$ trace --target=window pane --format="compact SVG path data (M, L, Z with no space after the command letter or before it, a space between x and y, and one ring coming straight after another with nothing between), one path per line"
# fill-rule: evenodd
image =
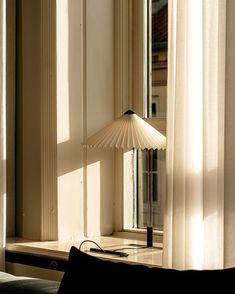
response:
M162 198L163 199L165 192L165 151L159 151L155 150L152 154L153 169L150 173L152 176L153 205L153 224L154 228L158 229L162 229L163 225ZM146 227L148 219L148 181L147 176L148 178L147 160L147 151L139 151L136 159L138 162L138 182L137 195L138 199L137 203L137 209L138 215L136 227L138 228L142 228Z
M152 106L148 117L166 118L166 97L167 75L167 48L168 26L167 27L168 19L168 0L152 0L152 15L151 32L150 33L152 37L152 86L152 94L149 98L149 102Z

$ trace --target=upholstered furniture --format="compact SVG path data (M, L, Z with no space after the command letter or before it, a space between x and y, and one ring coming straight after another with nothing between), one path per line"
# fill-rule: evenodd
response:
M3 294L13 293L18 294L28 294L26 293L35 294L53 294L57 293L60 283L56 281L54 281L39 279L15 276L4 272L0 272L0 293Z
M211 293L221 291L224 293L234 288L235 274L235 268L216 270L186 270L182 271L178 270L153 267L152 268L142 265L135 265L122 262L116 262L105 260L92 256L81 251L74 247L71 247L67 269L61 282L58 294L77 293L81 293L81 289L87 289L82 292L95 293L128 293L125 291L129 290L133 293L159 293L161 288L167 293L199 293Z
M25 294L29 293L34 294L57 294L96 293L127 293L127 289L131 293L156 293L163 289L168 293L203 293L205 292L212 293L220 291L223 293L229 293L233 291L235 276L235 268L216 270L186 270L182 271L155 267L148 267L143 265L104 259L87 254L72 246L70 250L67 266L61 282L22 277L17 277L6 273L0 272L0 294L6 294L10 293Z

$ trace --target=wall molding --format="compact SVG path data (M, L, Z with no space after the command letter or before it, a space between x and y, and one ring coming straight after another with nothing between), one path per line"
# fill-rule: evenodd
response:
M114 31L115 52L114 53L115 59L114 68L115 66L114 85L115 92L114 109L114 114L116 119L123 114L127 109L132 109L132 45L133 41L132 37L133 35L132 20L133 0L115 0L114 11L114 18L115 22ZM123 228L123 170L123 150L114 150L115 183L114 218L114 231L121 231Z
M147 23L146 6L147 8L147 0L135 0L133 4L133 61L133 65L132 69L133 75L132 79L133 81L133 86L132 90L133 96L133 109L139 116L143 117L145 113L144 112L145 107L144 103L147 93L146 77L148 73L147 72L146 55L147 57L147 42L145 42L147 35L147 29L145 24Z
M81 47L82 69L82 93L83 101L82 99L83 117L83 142L85 142L87 138L87 58L86 51L87 53L86 26L86 0L82 0L81 3L81 9L82 15L81 19L82 19L81 23L82 27L81 40L82 45ZM83 173L83 215L82 219L83 225L82 232L83 230L83 236L87 236L88 234L87 221L88 223L88 214L87 209L88 211L87 186L87 149L85 146L82 151Z
M6 122L7 126L6 128L7 136L6 134L7 142L7 150L6 175L7 206L7 236L14 236L15 232L15 106L16 84L15 63L16 65L16 4L15 0L7 0L6 3L6 46L7 50L6 63L6 95L7 99L6 110Z
M115 20L115 86L115 108L114 112L116 118L123 114L127 109L131 109L141 116L144 116L144 98L147 93L145 79L147 75L145 57L147 53L147 49L146 42L144 42L146 35L145 21L146 21L145 11L146 11L147 0L115 0L115 10L114 14ZM119 231L123 230L124 224L123 220L124 212L124 201L125 193L123 185L124 183L124 170L123 151L119 150L115 150L115 192L114 215L114 230Z
M57 138L56 93L56 0L41 0L41 240L57 240L58 236L57 211Z

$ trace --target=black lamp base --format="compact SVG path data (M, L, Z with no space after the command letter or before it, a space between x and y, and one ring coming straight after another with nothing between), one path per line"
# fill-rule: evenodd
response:
M153 247L153 228L151 227L147 227L147 247Z

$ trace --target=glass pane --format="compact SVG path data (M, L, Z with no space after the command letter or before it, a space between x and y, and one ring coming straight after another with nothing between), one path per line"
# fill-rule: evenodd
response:
M163 225L162 201L165 191L165 151L160 150L160 151L155 150L152 154L153 169L148 173L147 165L147 151L138 151L138 184L137 195L138 199L137 204L137 211L138 215L136 227L141 228L147 227L146 226L148 218L148 175L151 177L152 175L152 187L153 195L152 193L153 201L153 225L155 229L162 229Z
M151 97L149 97L150 102L152 106L150 111L149 117L166 118L166 97L167 75L167 51L168 23L168 0L153 0L152 3L152 82Z

